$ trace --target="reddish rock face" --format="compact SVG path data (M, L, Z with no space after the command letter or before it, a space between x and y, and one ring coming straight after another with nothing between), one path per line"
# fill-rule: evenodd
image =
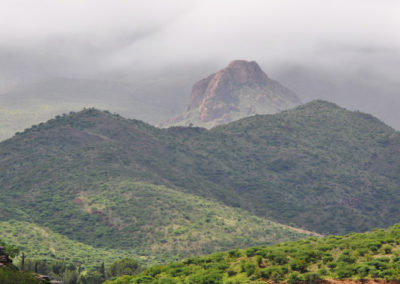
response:
M244 60L234 60L227 67L199 81L193 85L189 103L186 112L159 125L166 126L181 125L188 126L192 125L210 128L222 124L227 123L245 117L257 114L271 114L297 106L302 103L298 97L291 91L283 86L278 82L271 79L263 72L257 63L253 61L249 62Z
M227 67L212 75L195 83L193 87L187 111L195 109L199 109L199 119L205 122L221 118L233 111L238 111L238 107L239 99L237 94L239 90L245 86L257 91L261 96L266 95L272 91L285 92L291 92L275 81L269 79L256 62L252 61L250 62L242 60L234 60ZM292 100L299 101L295 95L291 93Z
M232 96L233 91L245 84L247 84L253 87L258 88L267 85L269 80L266 74L261 69L255 61L249 62L242 60L237 60L232 62L225 68L194 84L191 95L188 110L190 110L201 106L204 100L216 99L221 100L224 102L231 102L231 100L236 99Z

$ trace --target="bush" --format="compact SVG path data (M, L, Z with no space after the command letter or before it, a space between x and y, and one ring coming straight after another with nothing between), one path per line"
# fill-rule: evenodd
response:
M298 272L293 272L289 274L288 275L286 279L288 284L296 284L300 282L304 281L304 279L302 275Z
M339 279L343 279L352 277L356 272L355 266L347 263L340 263L335 270L336 273Z
M302 273L306 272L307 270L308 263L306 263L306 261L302 259L294 259L294 260L290 262L290 266L292 270L301 272Z
M385 254L390 254L392 251L393 247L391 245L387 244L386 243L383 247L382 245L382 249Z
M223 274L219 271L214 270L211 270L207 271L202 271L195 274L188 278L189 282L188 280L189 283L208 284L214 284L221 283L222 281Z
M254 263L250 262L246 262L244 265L243 269L247 274L247 276L249 276L253 274L254 274L256 267L256 265Z

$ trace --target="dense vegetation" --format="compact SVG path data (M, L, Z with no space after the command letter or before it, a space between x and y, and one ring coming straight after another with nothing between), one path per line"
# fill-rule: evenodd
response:
M61 261L48 261L36 259L23 258L25 259L17 264L19 271L23 275L32 275L29 273L33 273L47 276L47 278L61 281L65 284L99 284L108 279L114 279L120 276L127 275L133 275L138 273L143 270L137 260L126 258L118 260L108 266L103 263L96 267L92 267L89 269L85 269L81 266L77 266L71 262ZM14 284L19 284L22 282L0 282L1 283ZM13 271L18 271L15 267ZM32 283L37 283L37 281L33 281ZM26 281L28 283L32 282Z
M302 281L309 283L316 283L321 279L353 279L357 280L370 279L382 279L389 280L400 279L400 225L396 225L386 230L377 229L367 233L355 233L344 236L332 236L321 238L311 237L307 239L294 242L289 242L270 246L254 247L242 250L233 250L223 253L216 253L206 256L189 258L182 262L171 263L166 265L150 267L138 275L132 276L124 276L106 283L122 284L129 283L195 283L199 284L206 283L262 283L267 280L276 282L285 281L289 283L298 283Z
M43 282L38 279L37 279L33 273L29 272L24 272L8 267L3 267L5 268L0 268L0 283L21 284L40 284Z
M324 233L340 233L366 230L374 227L391 225L399 221L400 134L368 114L347 111L331 103L316 101L292 110L273 115L255 116L209 130L192 127L178 127L159 129L139 121L125 119L117 115L90 109L61 116L33 127L0 144L0 186L2 193L0 204L0 220L7 221L13 219L20 222L28 222L93 247L122 250L144 262L161 262L178 260L188 256L209 253L214 251L301 238L305 235L272 222L268 219ZM17 240L24 248L26 240ZM12 234L11 228L4 236Z

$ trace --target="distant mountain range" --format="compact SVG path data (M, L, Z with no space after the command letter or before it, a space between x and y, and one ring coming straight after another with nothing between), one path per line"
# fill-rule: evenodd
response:
M160 129L137 120L125 119L118 115L91 109L60 116L26 130L0 144L0 221L15 223L5 223L9 229L0 234L12 236L16 226L26 222L95 248L125 250L148 261L156 262L174 260L190 255L303 237L308 232L274 223L269 220L321 233L344 233L386 226L399 222L400 182L400 134L369 114L351 112L325 101L314 101L296 108L273 115L256 115L208 130L196 127L175 127Z
M46 121L59 114L82 110L85 107L93 107L118 113L127 117L134 117L154 124L176 115L184 109L184 104L181 106L176 103L180 98L182 93L167 82L162 81L150 82L132 80L131 83L105 80L89 80L69 78L54 78L21 86L0 95L0 141L11 137L16 132L21 131L35 124ZM162 94L155 99L153 94Z
M187 126L192 125L205 127L209 128L217 125L227 123L245 117L257 114L271 114L294 107L302 103L300 99L291 91L283 86L278 82L270 79L261 69L255 61L250 62L243 60L234 60L227 67L199 81L193 85L190 101L185 112L163 124L163 126L180 125Z

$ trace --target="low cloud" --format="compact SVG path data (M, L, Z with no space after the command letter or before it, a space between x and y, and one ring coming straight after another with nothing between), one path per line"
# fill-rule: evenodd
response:
M356 80L361 87L363 81L376 92L385 92L392 100L396 101L394 88L398 88L400 57L400 2L396 0L346 0L329 1L307 0L255 0L251 1L233 0L213 1L209 0L179 1L69 0L3 0L0 5L0 88L8 82L35 80L56 76L91 78L119 74L121 78L129 78L129 74L145 73L160 76L173 70L189 70L207 64L211 72L215 66L224 67L230 60L239 58L258 61L267 72L299 88L305 99L317 97L312 91L312 83L323 81L326 89L330 86L343 86L336 91L358 93L352 100L358 101L362 95L362 89L346 88L348 80ZM296 83L293 76L301 77L315 76L309 87ZM384 95L376 94L376 101ZM318 76L329 76L320 80Z

